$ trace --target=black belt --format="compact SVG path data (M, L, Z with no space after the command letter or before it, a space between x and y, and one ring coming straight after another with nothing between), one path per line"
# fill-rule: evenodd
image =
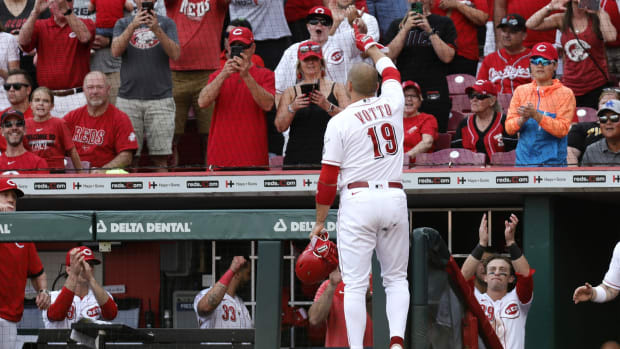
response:
M81 87L77 87L75 88L60 90L55 90L51 91L51 94L59 97L71 95L83 92L83 88Z
M349 189L362 188L369 188L370 186L368 182L354 182L347 185L348 190ZM403 189L403 187L402 183L398 182L388 182L388 187L391 188Z

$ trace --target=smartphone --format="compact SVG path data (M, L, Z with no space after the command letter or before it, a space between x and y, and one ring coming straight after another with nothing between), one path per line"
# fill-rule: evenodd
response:
M413 2L415 3L411 3L411 11L418 14L423 14L423 3L421 2Z
M300 87L302 94L309 96L314 90L318 90L320 89L318 81L317 83L307 84L302 84Z
M142 8L146 10L150 13L153 13L154 5L155 4L151 1L143 1L142 4Z
M598 11L600 7L600 0L580 0L579 3L578 7L582 9L588 9L594 11Z
M236 57L241 57L241 54L244 49L242 46L236 45L232 45L234 46L230 46L230 56L231 58Z

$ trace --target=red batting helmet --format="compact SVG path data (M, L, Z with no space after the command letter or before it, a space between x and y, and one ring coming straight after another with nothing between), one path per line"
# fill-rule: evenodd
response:
M330 273L338 266L338 252L336 246L333 242L329 241L327 231L322 236L314 237L302 253L297 259L295 271L298 278L305 284L315 284L320 282L327 278Z

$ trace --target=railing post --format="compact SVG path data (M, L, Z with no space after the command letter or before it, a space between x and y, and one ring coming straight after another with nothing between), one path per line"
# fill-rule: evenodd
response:
M409 270L411 270L410 279L410 291L413 301L410 310L411 332L410 336L411 338L412 348L419 349L426 348L428 342L427 338L428 326L428 245L427 236L424 232L424 228L417 228L413 231L412 244L410 254L410 263Z
M255 348L280 348L281 340L281 309L282 279L281 274L282 264L281 241L258 241L258 264L256 298L256 313L254 318L255 328Z

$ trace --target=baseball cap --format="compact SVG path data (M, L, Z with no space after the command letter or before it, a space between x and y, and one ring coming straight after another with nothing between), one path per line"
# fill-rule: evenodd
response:
M478 80L471 86L466 88L465 91L468 94L474 91L479 92L477 93L488 95L497 96L497 90L495 84L487 80Z
M322 17L328 19L330 23L333 23L332 13L330 9L326 7L322 6L315 6L309 10L308 14L306 18L307 19L314 17Z
M505 27L515 29L522 31L526 31L526 22L524 18L520 15L518 14L509 14L501 19L500 23L497 27L497 28L501 28Z
M66 255L66 266L70 266L70 255L71 251L77 248L85 256L84 260L88 262L89 261L94 261L91 263L97 265L101 263L98 259L96 259L93 252L89 247L85 246L81 246L79 247L73 248L68 251Z
M403 91L408 88L410 88L410 87L415 89L418 95L421 95L421 90L420 86L416 82L409 80L402 82L402 85Z
M15 116L22 120L24 120L24 114L19 111L13 109L9 109L2 114L0 121L0 123L2 123L6 120L5 119L11 116Z
M598 110L597 115L600 116L606 111L612 111L616 113L620 114L620 100L614 99L615 100L610 100L608 101Z
M298 52L298 60L302 61L309 57L316 57L322 60L322 50L320 44L316 42L311 41L307 41L299 45Z
M253 34L251 30L245 27L235 27L230 31L229 36L229 44L233 45L231 44L234 42L240 42L246 45L251 45L254 41L254 39Z
M533 46L531 52L531 57L535 57L537 56L556 61L558 60L558 54L556 48L551 43L545 42L540 42Z
M24 196L24 193L17 186L13 180L9 178L3 177L4 178L0 178L0 192L8 191L9 190L14 190L18 198Z

